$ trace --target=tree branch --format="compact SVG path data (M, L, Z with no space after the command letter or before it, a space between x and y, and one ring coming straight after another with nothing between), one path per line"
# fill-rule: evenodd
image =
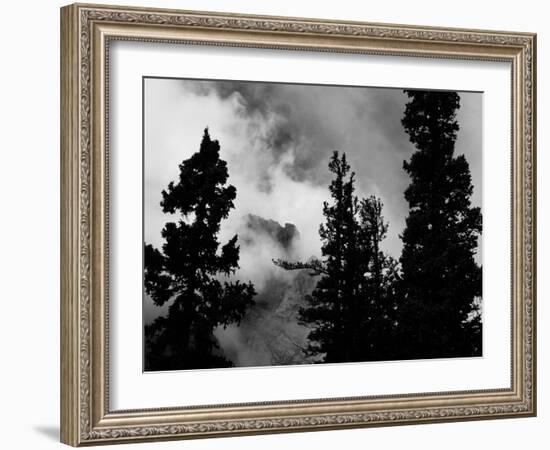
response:
M314 259L306 263L302 262L293 262L285 261L281 259L272 259L273 263L277 266L282 268L286 270L309 270L313 273L310 273L311 276L317 276L321 274L328 275L328 272L323 265L323 263L317 259Z

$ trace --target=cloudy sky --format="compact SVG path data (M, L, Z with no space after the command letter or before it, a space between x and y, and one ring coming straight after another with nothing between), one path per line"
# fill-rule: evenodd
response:
M401 120L407 98L402 89L224 81L212 81L145 78L144 87L144 239L158 248L162 246L161 229L170 218L160 209L161 191L178 176L178 164L198 150L205 127L209 128L212 139L220 140L221 158L227 161L231 184L237 188L236 206L222 226L220 239L222 243L243 229L243 222L249 213L282 224L293 223L301 236L294 243L292 256L297 259L306 259L314 255L320 256L319 224L323 222L322 203L329 198L327 186L331 179L327 164L333 151L345 152L357 178L356 193L359 197L375 195L381 198L384 205L383 214L389 223L388 235L384 243L384 249L398 259L402 246L399 236L404 227L408 207L402 194L410 181L403 169L403 161L409 159L414 149L402 127ZM482 189L482 93L461 93L461 107L458 114L459 131L455 153L465 155L471 169L474 187L473 204L481 207ZM278 252L266 241L261 245L241 247L239 279L252 280L260 290L273 269L271 259ZM159 313L146 301L144 314L146 322Z

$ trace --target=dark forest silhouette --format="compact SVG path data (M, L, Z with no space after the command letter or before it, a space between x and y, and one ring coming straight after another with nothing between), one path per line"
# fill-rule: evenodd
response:
M274 259L274 264L285 270L305 270L316 279L316 285L299 310L297 321L310 329L304 354L324 363L477 356L481 355L481 317L480 310L482 272L474 258L482 228L481 210L470 205L473 189L468 162L463 155L453 156L459 126L455 117L461 101L457 93L407 90L408 101L401 124L417 150L403 166L411 181L404 194L410 210L402 236L403 248L399 262L380 249L389 227L382 214L383 205L377 197L358 198L355 194L355 176L345 155L334 152L328 166L333 178L329 186L330 200L323 203L324 223L320 225L321 257L299 262ZM230 279L238 267L239 249L236 236L220 248L217 238L222 220L227 218L237 194L236 189L228 183L227 163L219 158L220 145L205 131L199 151L181 163L178 184L170 183L161 203L164 212L181 214L178 223L168 222L161 233L165 241L161 251L145 244L145 289L157 306L170 302L168 316L158 318L145 328L145 370L227 367L233 364L223 354L213 333L216 327L238 324L254 301L254 285Z

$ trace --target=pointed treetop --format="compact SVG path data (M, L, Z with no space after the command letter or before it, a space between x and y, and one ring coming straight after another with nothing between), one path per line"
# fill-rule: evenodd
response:
M209 129L207 126L204 130L203 136L200 148L203 149L208 148L213 141L212 140L209 133Z

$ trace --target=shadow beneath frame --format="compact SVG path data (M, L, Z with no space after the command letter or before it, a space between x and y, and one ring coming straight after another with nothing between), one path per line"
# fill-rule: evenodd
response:
M33 427L35 431L51 440L58 442L59 442L60 436L60 431L58 426L47 426L39 425Z

